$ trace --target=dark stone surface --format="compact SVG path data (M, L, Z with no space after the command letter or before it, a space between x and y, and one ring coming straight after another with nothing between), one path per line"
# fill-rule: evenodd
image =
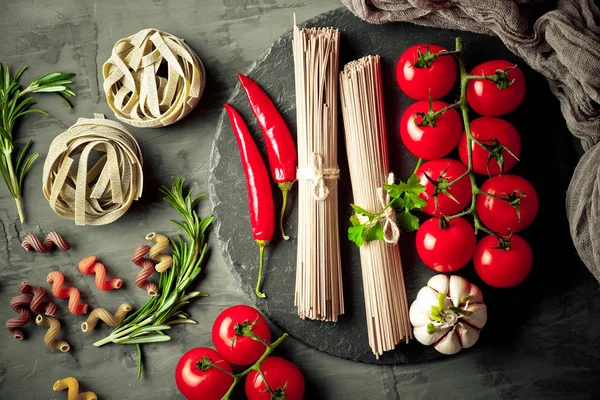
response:
M306 26L334 26L341 30L340 67L352 60L368 54L382 55L389 145L392 167L397 176L407 178L417 161L404 148L399 137L397 123L402 112L412 101L402 94L395 83L395 60L408 45L429 41L452 49L456 35L462 36L465 45L467 69L490 59L506 59L520 64L529 86L523 107L506 118L521 132L523 144L522 160L512 172L525 176L536 186L541 199L540 213L534 225L522 233L532 246L535 257L533 272L524 284L515 289L499 290L488 287L479 280L470 264L458 273L482 287L489 310L488 324L475 348L461 353L455 359L477 364L485 370L489 364L510 359L521 366L559 368L560 373L577 380L597 377L600 366L600 323L590 323L600 317L598 285L577 257L570 240L564 209L564 194L577 157L556 100L551 94L544 79L509 52L497 38L467 33L424 28L408 24L369 25L342 9L306 21ZM292 239L286 242L276 238L269 247L263 289L269 298L257 301L258 307L276 324L299 340L317 349L336 356L367 363L402 364L435 359L438 353L414 341L408 345L402 344L376 361L368 345L358 250L345 239L352 198L342 135L340 141L340 229L346 312L337 324L300 320L293 304L295 277L297 216L295 190L291 194L291 204L286 226ZM216 222L215 231L225 259L239 279L243 290L253 297L258 263L258 249L251 236L248 218L246 190L238 151L228 122L222 113L213 148L209 186ZM272 97L295 133L295 103L291 31L275 42L256 62L248 72ZM421 264L414 250L414 235L408 234L401 238L402 255L409 302L413 301L418 290L435 273ZM264 143L246 100L238 85L229 101L244 116L264 154ZM280 204L280 195L274 186L276 209ZM501 384L503 377L499 374L489 384ZM573 367L586 364L585 370L579 375ZM455 92L445 98L449 102L457 96Z

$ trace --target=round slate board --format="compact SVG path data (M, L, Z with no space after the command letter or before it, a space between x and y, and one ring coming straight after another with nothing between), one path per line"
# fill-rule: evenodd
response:
M596 284L577 258L570 240L564 209L564 195L576 156L570 135L561 116L557 100L552 96L545 80L507 50L498 38L463 32L425 28L406 23L372 25L362 21L344 9L339 9L304 22L306 26L334 26L341 30L340 68L350 61L369 54L382 56L388 136L391 166L396 175L406 180L417 160L406 151L399 138L398 123L401 113L412 101L401 93L395 81L395 62L403 50L416 43L434 43L452 49L456 35L463 37L467 69L487 60L506 59L519 64L527 80L527 97L519 110L507 117L521 133L523 144L522 160L513 171L528 178L538 190L541 200L540 212L535 224L522 234L531 242L535 256L534 271L525 283L512 290L498 290L485 286L474 273L470 264L458 273L482 287L489 310L489 321L476 348L460 353L475 357L494 348L501 353L515 345L526 351L542 347L538 339L549 335L547 328L535 322L546 310L556 309L568 293L582 293ZM346 238L352 199L342 127L340 122L339 158L341 177L339 184L340 236L346 312L336 324L301 320L293 303L295 286L297 213L296 190L291 191L286 227L291 240L285 242L277 236L268 248L263 289L268 299L257 301L257 305L273 322L299 340L317 349L339 357L368 363L399 364L424 361L439 357L437 352L414 341L404 344L376 359L368 346L359 252ZM216 134L211 161L210 193L215 217L215 231L224 257L240 280L243 290L253 298L258 264L258 248L251 236L244 176L237 147L228 120L223 112ZM295 96L291 31L277 40L246 73L261 85L272 98L295 134ZM404 234L401 240L401 252L409 302L413 301L418 291L434 273L420 262L414 251L414 234ZM238 85L229 101L244 116L266 161L264 141L243 93ZM588 331L587 318L573 319L568 322ZM277 210L281 203L281 195L274 184L273 191ZM561 263L569 263L569 276L563 277ZM458 96L456 90L445 98L449 103ZM560 248L560 264L552 247ZM595 295L593 290L582 297Z

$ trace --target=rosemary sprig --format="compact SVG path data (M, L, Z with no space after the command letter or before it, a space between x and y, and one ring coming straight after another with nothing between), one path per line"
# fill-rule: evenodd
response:
M75 95L68 85L72 83L71 78L76 74L55 72L49 73L30 83L25 89L21 90L19 83L20 78L27 67L21 68L15 75L11 77L9 66L0 64L0 172L11 195L15 200L20 221L24 223L24 217L21 200L24 179L39 156L39 152L28 155L33 141L29 140L20 152L15 165L12 154L15 149L14 142L14 128L18 119L28 114L37 113L48 115L45 111L35 108L30 108L35 102L33 98L24 96L30 93L52 93L63 99L70 108L72 107L67 98Z
M145 305L129 316L105 338L94 343L96 347L110 343L123 344L135 344L138 348L138 380L142 370L141 344L149 343L166 342L172 338L164 332L174 325L185 323L190 324L196 323L189 315L181 310L193 298L207 295L197 291L186 293L188 287L200 273L207 249L205 232L213 220L212 215L201 220L195 210L196 205L205 195L200 195L192 199L192 189L184 197L183 190L184 180L178 177L170 189L164 186L160 187L160 192L164 195L163 199L174 207L184 219L180 221L171 221L184 231L187 238L187 242L179 235L175 238L171 238L171 248L173 260L172 267L160 274L158 295L150 298Z

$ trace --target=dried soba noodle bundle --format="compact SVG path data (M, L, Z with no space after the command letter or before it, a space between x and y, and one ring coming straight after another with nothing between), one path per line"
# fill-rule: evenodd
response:
M153 29L146 29L115 43L110 59L103 65L104 87L108 103L118 119L136 127L158 127L170 125L184 117L197 105L205 86L205 68L195 52L180 39L168 33Z
M389 197L383 186L385 182L393 183L393 174L390 174L386 134L380 63L380 56L370 56L347 64L340 74L340 90L346 142L354 202L369 212L376 213L382 210L389 201ZM408 306L398 243L399 235L395 213L391 207L382 217L381 222L384 228L384 241L373 241L364 243L360 248L360 253L369 341L373 353L378 357L386 351L394 349L395 345L402 341L408 342L412 335L408 312Z
M293 48L295 69L298 157L299 168L297 173L299 205L298 249L295 303L300 317L317 320L337 321L339 315L344 313L338 225L338 193L337 182L339 175L337 156L337 86L339 39L339 30L331 28L301 28L294 26Z
M138 200L142 193L143 186L142 155L138 143L126 127L117 122L108 120L101 114L96 114L94 119L80 118L77 123L55 138L51 144L44 166L43 175L43 192L52 209L61 217L74 220L77 225L102 225L110 223L121 217L128 209L134 200ZM93 152L105 153L90 167L88 163L94 156ZM79 162L74 161L78 156Z

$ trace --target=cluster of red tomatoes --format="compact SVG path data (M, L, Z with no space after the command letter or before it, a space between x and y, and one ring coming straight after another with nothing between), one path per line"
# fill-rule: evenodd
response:
M244 366L252 366L245 377L245 392L248 400L268 400L279 398L289 400L301 400L304 394L305 382L301 372L294 364L280 357L268 356L258 364L266 349L265 343L271 343L271 334L268 324L258 310L245 305L236 305L226 309L216 319L212 328L212 340L216 350L206 347L194 348L183 355L177 365L175 375L177 387L188 400L218 400L224 398L233 384L243 377L243 373L235 376L231 365Z
M452 55L435 56L446 49L436 45L420 44L411 47L403 53L397 64L396 75L399 86L406 95L418 101L407 108L400 121L400 134L406 148L415 156L427 160L415 173L426 189L420 196L428 203L422 210L434 217L421 224L416 236L416 245L419 256L427 266L439 272L452 272L465 266L472 258L477 272L483 281L494 287L510 287L521 283L530 272L533 261L531 248L523 238L515 234L530 225L538 213L538 196L533 186L524 178L506 173L515 165L521 154L521 141L518 131L510 122L496 117L513 112L523 101L526 88L524 77L520 69L507 61L498 60L485 62L472 69L470 76L499 76L498 82L483 78L469 80L466 87L466 102L480 117L469 123L472 136L480 143L473 140L468 150L466 133L463 129L459 108L449 108L432 121L426 118L450 105L438 99L447 95L455 84L457 73L456 61ZM474 187L476 191L474 215L488 228L504 239L489 235L477 242L474 229L463 217L450 218L471 206ZM472 172L490 177L478 189L467 173L470 149L472 160ZM460 161L445 158L457 145ZM449 186L459 177L463 178ZM439 217L451 217L444 220Z

